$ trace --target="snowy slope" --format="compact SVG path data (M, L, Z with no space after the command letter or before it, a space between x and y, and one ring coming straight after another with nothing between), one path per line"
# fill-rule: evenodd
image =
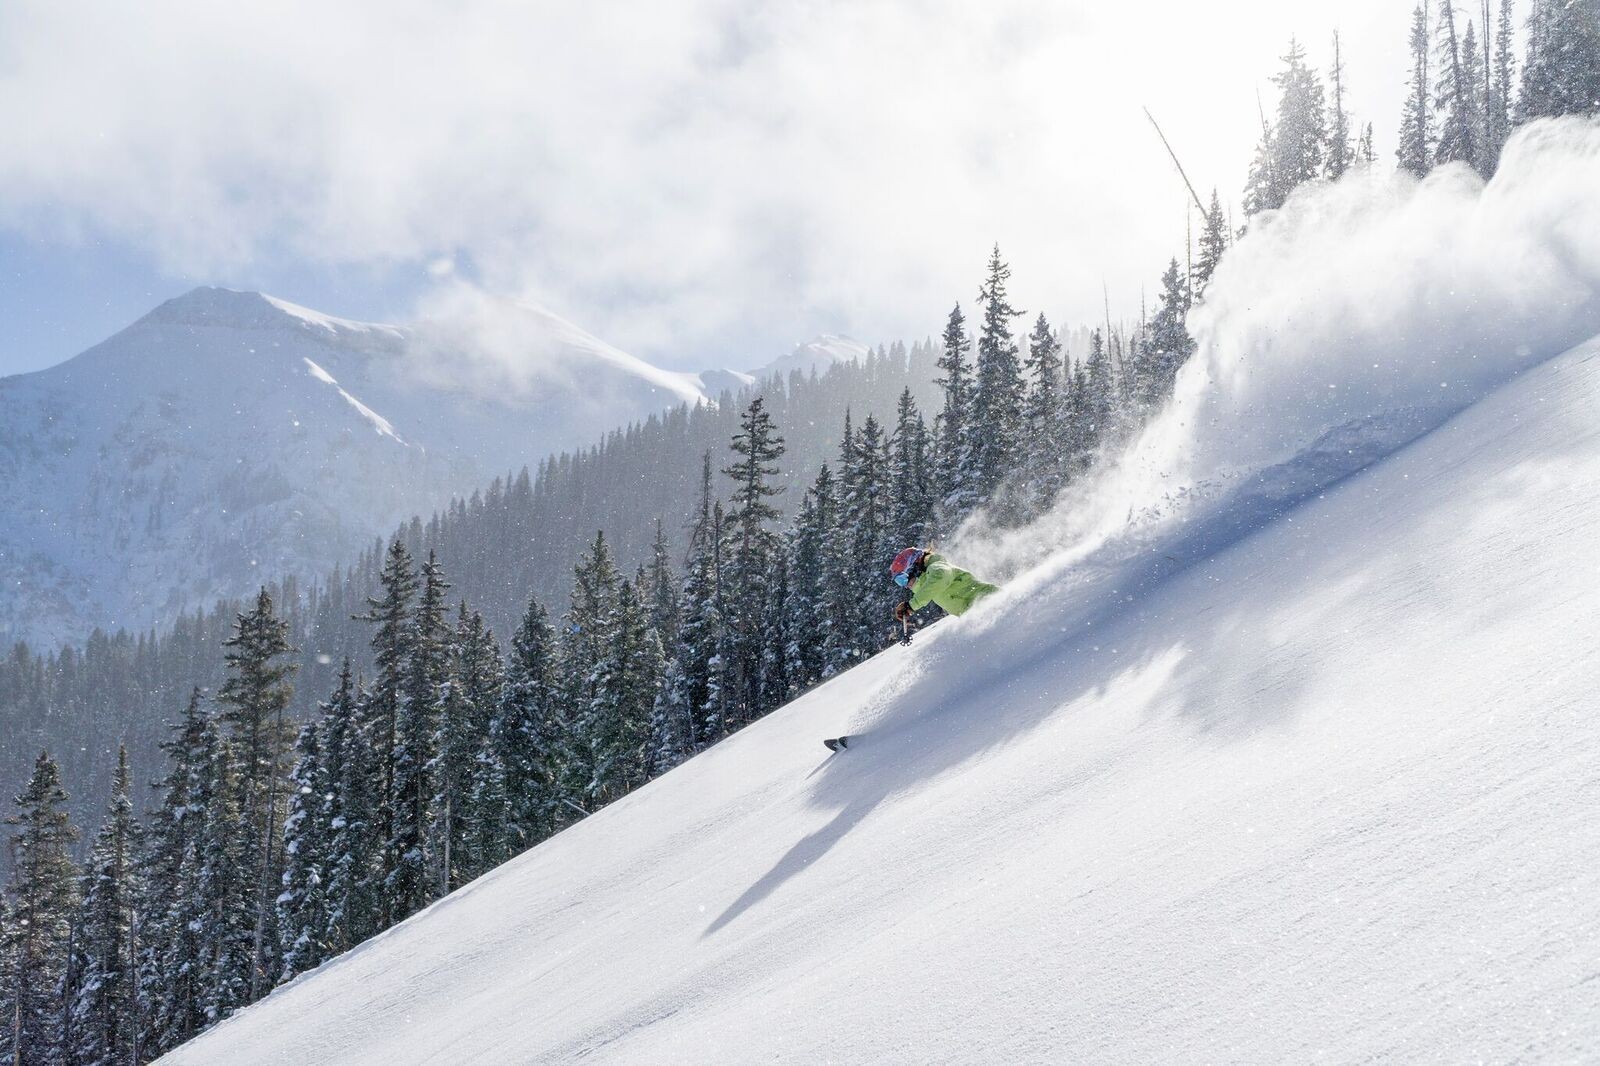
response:
M992 608L884 654L232 1020L170 1058L179 1063L643 1061L1185 1061L1583 1059L1600 1055L1600 695L1600 661L1592 653L1600 537L1600 342L1539 367L1409 446L1285 511L1285 501L1161 540L1158 552L1105 551L1065 572L1036 574ZM828 760L817 739L841 730L860 735L854 750ZM1295 464L1338 473L1313 449Z
M1107 475L1035 528L1001 538L967 531L951 550L992 565L1028 560L992 602L840 677L348 955L289 985L170 1056L172 1063L689 1062L1591 1061L1600 1053L1600 660L1592 653L1600 596L1600 337L1600 302L1600 227L1594 221L1600 126L1537 127L1515 142L1486 193L1453 171L1421 187L1375 175L1295 202L1231 251L1195 321L1202 351L1183 371L1174 405ZM858 736L852 750L829 758L817 741L840 731Z
M683 401L704 399L692 376L658 370L539 308L517 306L497 317L493 351L481 331L443 320L408 329L344 321L256 293L199 288L166 304L99 346L47 371L0 379L0 587L0 645L21 637L47 644L84 638L92 626L145 626L283 574L316 575L350 559L399 522L559 449L588 444L602 431Z

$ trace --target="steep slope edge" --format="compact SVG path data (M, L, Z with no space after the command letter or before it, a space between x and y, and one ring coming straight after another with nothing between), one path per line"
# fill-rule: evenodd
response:
M1600 921L1599 661L1591 652L1600 538L1600 343L1592 343L1527 372L1425 436L1278 515L1212 542L1187 534L1116 563L1111 552L1072 567L1049 561L985 609L878 657L181 1048L170 1062L673 1061L1009 1061L1292 1060L1586 1058L1600 1053L1600 982L1591 945ZM851 752L827 759L817 739L844 730L861 737Z

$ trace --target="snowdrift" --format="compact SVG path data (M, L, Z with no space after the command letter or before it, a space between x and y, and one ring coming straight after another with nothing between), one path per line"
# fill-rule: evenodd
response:
M1367 315L1346 346L1323 343L1283 295L1274 334L1220 274L1213 316L1173 408L1108 476L1038 527L1007 539L968 535L966 548L997 568L1046 553L989 603L857 668L173 1053L171 1063L654 1062L972 1062L1587 1060L1600 1056L1600 659L1592 653L1600 607L1600 337L1600 258L1558 226L1525 246L1563 269L1532 286L1484 275L1474 305L1549 329L1516 331L1475 318L1445 338L1413 321L1454 322L1438 301L1360 303L1371 279L1347 265L1312 282ZM1330 209L1314 196L1239 245L1229 269L1244 272L1276 227L1307 227L1277 257L1323 232L1302 214ZM1348 389L1352 402L1273 412L1318 376ZM1571 167L1594 167L1593 126L1548 131ZM1495 218L1494 197L1524 205L1496 182L1485 191L1449 187L1447 201ZM1409 213L1448 176L1367 210ZM1275 419L1234 434L1221 419L1242 410ZM1359 345L1389 378L1360 387ZM857 738L850 751L830 757L818 740L845 731ZM1449 402L1423 402L1428 377L1455 383ZM1549 147L1521 144L1535 171ZM1442 360L1443 378L1406 360ZM1511 159L1507 183L1533 179Z

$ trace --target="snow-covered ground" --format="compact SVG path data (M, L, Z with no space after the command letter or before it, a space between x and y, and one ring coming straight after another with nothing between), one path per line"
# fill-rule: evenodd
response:
M1468 230L1423 282L1410 255L1309 279L1319 305L1360 311L1318 319L1293 302L1230 300L1227 281L1196 322L1205 347L1185 371L1174 406L1108 475L1035 529L990 541L970 530L955 547L1008 573L1008 588L974 612L880 655L179 1049L171 1063L741 1062L1595 1061L1600 1051L1600 579L1600 338L1567 347L1600 330L1600 263L1591 229L1535 231L1515 182L1545 180L1528 202L1556 199L1555 180L1591 198L1597 127L1548 157L1523 140L1486 194L1445 183L1395 191L1371 235L1351 226L1337 190L1257 226L1227 269L1240 279L1284 254L1271 237L1297 225L1303 254L1320 232L1360 245L1462 209ZM1519 268L1456 298L1454 286L1497 257ZM1355 399L1312 406L1283 401L1332 384ZM845 731L857 738L850 751L830 757L818 740Z
M602 1061L986 1061L1581 1060L1600 1055L1600 665L1592 647L1600 599L1600 343L1537 368L1403 450L1222 544L1191 531L1127 562L1090 563L878 657L182 1048L172 1062L311 1063ZM839 731L858 735L855 748L830 758L817 741Z

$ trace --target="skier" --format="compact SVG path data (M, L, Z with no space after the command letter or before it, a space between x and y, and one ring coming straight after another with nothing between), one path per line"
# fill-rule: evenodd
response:
M927 549L911 547L898 552L889 570L897 585L911 589L910 602L902 602L895 607L895 618L903 624L908 621L912 613L934 603L949 613L961 615L980 599L998 590L998 586L977 580L971 573L948 562L940 555Z

